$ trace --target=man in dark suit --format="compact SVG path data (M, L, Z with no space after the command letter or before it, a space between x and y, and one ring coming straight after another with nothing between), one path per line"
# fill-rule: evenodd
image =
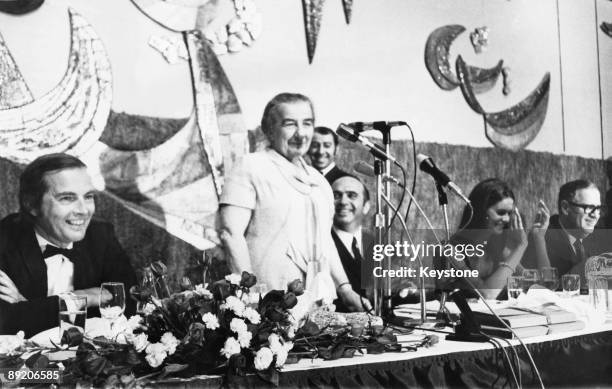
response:
M315 127L313 136L308 153L312 166L320 172L326 178L330 185L340 177L348 175L348 173L337 167L335 163L335 157L338 146L338 135L333 131L326 127Z
M357 291L362 297L367 298L366 290L371 288L370 282L361 276L371 274L370 268L372 261L371 255L374 242L374 237L362 228L363 221L370 208L369 193L363 183L353 176L346 175L335 180L332 184L332 190L334 195L335 211L333 225L331 233L343 266L353 290ZM337 301L337 311L346 311L345 307Z
M560 188L558 200L558 214L551 217L548 228L545 235L546 249L550 266L557 268L559 276L566 274L580 274L582 279L582 288L586 287L584 266L586 261L590 256L600 254L603 250L603 244L600 233L595 227L601 215L601 195L595 184L587 180L580 179L566 183ZM525 255L525 263L531 267L535 267L535 251L530 243L530 247Z
M20 178L19 198L20 212L8 216L0 221L0 334L14 334L22 329L28 337L41 331L58 325L58 294L70 293L87 297L88 317L96 313L100 298L100 283L108 281L123 282L127 295L131 286L135 284L136 278L128 257L119 244L110 224L92 220L95 209L94 195L96 191L84 164L77 158L64 154L50 154L38 158L26 167ZM128 297L126 301L128 314L134 311L134 302Z

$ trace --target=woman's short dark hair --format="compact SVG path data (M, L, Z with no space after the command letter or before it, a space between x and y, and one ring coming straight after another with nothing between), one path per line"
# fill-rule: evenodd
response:
M471 229L480 229L485 227L486 223L486 213L487 209L506 198L511 198L515 201L515 197L513 192L507 183L497 178L489 178L477 184L470 193L469 198L474 210L474 214L469 224L465 226L469 219L471 211L467 205L464 209L463 214L461 219L460 228Z
M307 96L297 93L282 93L277 95L267 103L262 116L261 127L262 132L270 139L272 129L273 129L276 112L278 107L282 104L300 102L305 102L309 104L314 118L314 108L311 100Z
M19 202L21 214L30 215L32 210L39 209L43 196L48 189L47 183L45 179L46 175L52 172L76 168L86 168L86 166L82 161L75 157L64 153L56 153L40 156L28 165L26 167L20 177L19 186Z

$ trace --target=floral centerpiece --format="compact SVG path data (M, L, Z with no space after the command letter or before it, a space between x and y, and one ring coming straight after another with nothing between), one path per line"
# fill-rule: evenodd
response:
M304 293L302 280L295 280L288 285L287 291L273 290L262 296L249 290L258 282L253 274L244 271L241 275L231 274L211 285L183 286L184 290L162 299L155 298L154 288L147 285L132 288L129 293L140 302L141 313L115 322L110 332L92 338L84 335L74 327L64 332L58 349L77 346L76 357L69 357L60 363L50 362L41 349L24 341L23 336L15 338L11 344L4 345L4 353L0 348L0 367L20 368L25 362L19 357L28 349L36 352L25 361L27 368L59 368L62 372L61 383L119 387L138 387L148 379L162 379L169 376L192 376L198 374L219 374L229 382L247 373L253 373L272 384L278 384L278 371L284 365L305 357L331 359L350 357L364 349L371 353L403 350L390 329L383 330L382 325L373 326L364 333L364 325L351 327L345 321L321 328L306 316L309 303L298 305L298 297ZM421 346L435 343L434 338L428 338Z

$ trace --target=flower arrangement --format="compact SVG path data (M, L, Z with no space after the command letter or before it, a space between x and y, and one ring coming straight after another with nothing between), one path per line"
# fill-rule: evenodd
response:
M241 275L231 274L211 285L199 285L194 288L175 293L164 299L155 299L153 290L146 287L133 287L130 293L143 307L141 314L115 323L112 332L105 337L98 337L81 342L79 331L65 332L63 342L72 346L80 342L76 358L66 364L65 379L82 380L96 384L123 383L180 374L223 374L229 379L251 371L272 382L277 381L278 370L286 363L289 352L293 346L290 336L295 331L290 312L297 302L296 293L275 290L262 297L249 291L258 282L253 274L244 271Z
M86 337L76 328L66 329L56 350L77 346L76 356L67 358L60 363L49 361L43 352L47 351L24 340L23 334L0 343L0 367L19 368L25 363L19 356L28 351L38 351L25 361L27 368L56 368L62 371L61 383L117 387L140 387L148 379L162 379L170 375L191 376L198 374L221 374L231 386L232 381L248 372L254 373L268 382L278 384L278 369L303 357L330 359L350 357L366 348L369 353L410 350L434 344L438 339L430 336L413 345L399 344L391 329L383 329L382 322L370 323L365 332L363 323L348 323L343 317L321 327L315 323L317 315L313 312L305 319L309 304L298 306L298 297L305 293L302 280L291 281L286 291L272 290L263 297L250 291L258 281L253 274L245 272L241 274L231 274L211 285L181 286L184 290L161 299L154 297L156 286L150 284L134 287L129 292L141 305L140 314L118 320L104 336ZM161 267L154 272L158 277L165 273ZM308 299L301 298L300 304Z

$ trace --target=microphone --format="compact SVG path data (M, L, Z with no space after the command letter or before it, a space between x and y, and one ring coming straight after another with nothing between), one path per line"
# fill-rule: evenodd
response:
M345 139L351 142L361 144L367 148L368 148L371 153L378 158L384 160L389 160L395 163L397 163L396 159L392 156L388 154L382 149L365 137L361 135L352 128L342 123L337 127L336 133Z
M353 122L348 124L348 126L354 129L359 132L369 129L382 130L389 128L405 125L408 123L402 121L376 121L372 122Z
M427 173L433 177L436 182L442 186L447 188L458 196L464 201L469 204L470 200L464 195L462 191L445 173L438 169L438 168L433 161L432 158L423 154L417 154L417 162L420 168L423 172Z
M353 166L353 170L363 175L370 177L375 177L375 172L374 167L370 164L364 161L357 161ZM394 183L398 185L403 188L403 186L395 177L385 174L383 177L383 181L389 181Z

